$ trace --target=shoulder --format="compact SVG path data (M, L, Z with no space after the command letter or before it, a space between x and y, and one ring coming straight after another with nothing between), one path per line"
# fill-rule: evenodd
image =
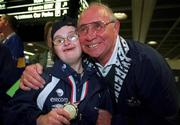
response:
M127 41L127 42L130 48L130 51L133 51L134 54L142 55L151 56L160 56L160 55L156 50L149 46L145 44L138 41L128 40Z
M129 55L132 60L131 70L136 77L137 75L137 78L142 77L147 78L148 76L151 80L154 78L160 78L167 79L167 75L169 78L173 78L173 75L171 70L168 64L164 58L154 49L149 46L146 45L139 42L133 41L128 41L129 46L130 48Z
M137 61L144 62L145 60L148 61L148 62L153 64L166 63L164 59L160 53L156 51L156 50L149 46L145 44L141 43L137 41L129 40L127 40L127 42L130 48L129 55L134 61Z
M16 43L21 44L23 42L21 38L18 34L15 34L11 36L8 41L13 41L11 42L18 44Z

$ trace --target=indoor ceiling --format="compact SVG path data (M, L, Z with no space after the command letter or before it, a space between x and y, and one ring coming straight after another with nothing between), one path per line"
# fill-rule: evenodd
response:
M124 20L120 20L121 24L120 35L125 38L137 40L143 43L147 44L148 41L157 41L157 45L150 45L155 49L160 52L163 57L169 59L180 59L180 4L180 0L95 0L104 3L108 4L113 10L113 12L124 12L126 13L128 17ZM28 46L27 48L26 43L29 42L36 42L36 47L40 49L42 51L41 47L42 48L46 48L44 47L43 38L43 30L44 22L48 20L40 21L35 20L33 21L24 21L23 27L20 27L19 32L21 36L25 42L25 49L30 51L34 51Z
M124 37L124 38L137 40L147 44L148 41L157 41L157 45L152 45L152 47L159 51L164 58L171 59L180 59L180 13L179 15L180 9L180 0L101 0L101 2L105 2L112 8L114 12L123 12L127 13L128 17L126 20L120 20L121 24L120 35Z

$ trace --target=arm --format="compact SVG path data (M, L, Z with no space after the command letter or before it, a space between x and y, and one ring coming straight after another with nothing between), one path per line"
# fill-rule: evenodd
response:
M40 64L36 63L38 64L33 64L26 67L21 77L20 86L21 89L26 90L30 90L31 88L36 89L42 88L44 83L45 83L45 80L39 75L42 74L43 68Z
M155 114L162 117L168 117L172 116L176 114L178 110L178 100L177 98L178 92L175 84L174 77L169 67L165 61L156 51L152 51L151 49L147 49L146 54L145 52L142 56L142 60L138 63L138 65L135 70L136 74L136 78L135 81L137 81L138 92L143 102L146 106L146 108L154 114Z
M52 109L49 113L45 114L47 112L45 112L37 107L36 100L38 92L39 91L34 90L28 91L18 90L18 91L11 101L9 103L6 109L5 108L4 119L4 125L25 125L23 124L30 125L61 125L59 124L66 125L70 125L70 117L69 115L64 109L60 108Z
M35 98L36 98L37 91L31 90L33 91L24 91L20 89L19 89L12 99L8 102L8 104L5 109L3 115L4 113L4 125L24 125L22 124L26 123L26 125L32 125L36 123L36 120L38 116L42 113L40 109L37 107Z

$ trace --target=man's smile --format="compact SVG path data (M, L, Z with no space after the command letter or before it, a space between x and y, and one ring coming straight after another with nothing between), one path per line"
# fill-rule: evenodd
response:
M90 48L94 48L97 47L98 44L95 44L87 46Z

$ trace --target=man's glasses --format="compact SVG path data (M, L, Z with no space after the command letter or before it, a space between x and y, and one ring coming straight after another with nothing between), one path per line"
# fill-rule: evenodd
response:
M81 36L86 35L87 35L87 34L89 30L90 28L92 32L97 32L95 33L99 34L104 32L107 25L113 23L115 23L115 21L111 21L107 23L106 23L102 21L98 21L94 22L87 24L80 25L77 30L79 35Z
M58 36L53 40L53 44L56 46L61 45L67 40L70 42L74 42L78 40L78 34L77 33L73 31L74 32L69 32L66 38L60 37L62 36Z

